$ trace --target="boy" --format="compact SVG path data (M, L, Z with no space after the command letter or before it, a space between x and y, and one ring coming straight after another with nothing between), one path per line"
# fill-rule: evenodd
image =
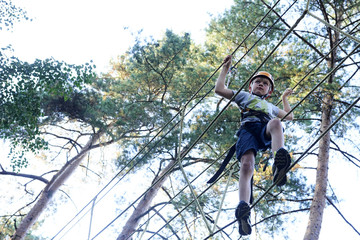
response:
M271 94L274 89L274 81L272 75L266 72L260 72L253 76L249 84L249 93L242 91L235 97L234 101L242 111L241 127L237 134L238 138L236 145L236 152L237 158L240 162L239 187L239 194L240 202L235 211L235 215L239 224L239 232L242 236L251 234L250 212L251 181L254 171L255 157L258 150L264 150L271 147L274 154L273 177L273 181L279 186L286 184L286 178L285 171L290 165L291 161L290 156L284 148L284 140L283 131L280 119L286 115L291 109L287 97L292 94L292 89L286 89L282 96L283 110L265 100ZM231 65L232 57L230 54L224 60L224 65L215 85L215 93L227 99L231 99L236 92L225 87L225 78ZM288 120L294 119L292 113L285 118Z

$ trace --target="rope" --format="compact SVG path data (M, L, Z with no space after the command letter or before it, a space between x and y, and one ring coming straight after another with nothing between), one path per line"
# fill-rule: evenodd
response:
M223 196L220 203L219 209L217 213L217 216L216 216L212 232L214 232L216 229L217 224L219 219L222 207L224 203L226 194L229 186L230 185L230 181L232 177L232 175L234 171L235 167L231 167L233 168L230 168L230 172L229 175L224 192Z
M296 83L292 89L294 90L310 75L323 61L324 60L344 41L345 41L346 37L344 38L343 38L339 41L335 45L326 55L322 56L320 61L310 70L308 72L300 81ZM360 24L360 22L349 32L351 33L355 31ZM276 106L280 104L282 102L281 98L276 104ZM343 60L342 64L344 62Z
M225 154L231 149L229 148L223 153L215 160L210 164L199 174L191 181L191 183L195 182L201 175L205 173L216 163L225 156ZM169 200L170 202L172 201L184 191L187 187L188 186L185 186L176 194ZM162 206L159 211L160 211L166 206ZM150 219L156 215L157 214L153 214L150 218ZM145 224L143 224L138 227L140 228Z
M320 18L314 14L310 12L308 14L314 18L321 22L327 26L340 33L341 33L347 37L351 39L359 44L360 44L360 39L356 38L356 37L349 34L344 31L343 31L335 26L332 25Z
M270 57L276 50L287 37L299 23L301 19L306 15L304 13L296 22L292 28L291 28L277 45L260 65L257 69L251 76L243 85L233 97L220 112L215 118L207 127L203 132L186 151L185 151L181 160L188 154L190 150L194 148L194 147L206 133L215 123L218 119L225 111L231 103L231 100L235 98L235 97L244 87L250 80L251 78L262 66ZM93 239L96 237L109 226L117 219L126 211L131 207L129 205L129 207L113 220L102 230L96 235ZM153 186L159 181L163 178L158 179L154 184L153 182L153 184L141 197L147 193L151 188ZM167 173L164 174L164 176L170 172L174 167L173 165L173 167L169 169ZM215 73L206 81L206 83L213 77ZM223 64L215 71L217 72ZM135 202L139 200L141 198L139 197ZM269 13L271 10L270 8ZM202 87L204 86L203 84Z
M174 216L164 225L157 231L151 236L147 239L150 239L156 235L158 233L165 227L173 220L178 216L194 202L196 200L191 200L188 204L184 206L185 207ZM230 171L229 169L231 169L238 163L236 162L234 162L231 166L231 167L222 173L222 174L219 178L219 179L224 176ZM216 181L212 183L205 189L205 190L198 195L198 197L200 197L212 187L216 182ZM223 231L224 228L220 228L219 230L214 232L211 236L212 236L221 231Z
M235 96L238 94L251 78L261 67L266 61L275 51L287 37L300 22L305 16L306 15L306 11L304 11L304 12L300 17L295 23L292 28L290 28L288 32L285 35L279 42L275 48L273 50L265 59L262 63L249 79L247 81L238 91L232 98L228 103L217 116L210 124L204 132L208 132L207 131L214 122L223 112L229 105ZM216 233L209 235L212 236ZM217 231L221 231L223 229L221 229ZM281 179L281 177L277 178L280 179ZM293 111L295 108L292 109L292 110ZM233 223L237 221L235 219L235 221ZM216 183L215 181L213 184ZM285 115L284 119L286 117ZM254 203L253 207L255 205ZM201 136L198 138L199 139ZM158 230L157 233L159 232ZM298 104L297 106L299 106Z
M181 153L182 137L183 131L184 113L182 116L180 129L179 144L178 157L177 161L181 171L193 196L196 204L204 221L210 233L212 233L211 227L206 219L205 215L199 201L197 196L187 176L182 164L181 157Z
M86 207L92 203L96 205L98 201L95 203L97 197L125 170L152 142L156 138L168 127L181 112L184 112L187 106L204 87L219 70L223 66L223 62L196 92L178 113L168 122L160 130L136 155L126 166L122 168L120 172L95 196L75 217L52 238L53 239L79 215ZM257 69L251 76L242 86L229 102L208 126L203 132L185 152L179 159L179 163L195 146L206 133L215 123L228 107L237 94L239 93L250 80L253 75L260 69L275 51L295 28L308 12L305 10L301 16L268 56L263 61ZM298 163L312 147L354 106L359 101L359 97L333 124L329 126L327 130L323 133L320 136L289 168L289 170ZM336 71L339 67L351 55L349 54L339 65L326 75L326 77L311 90L283 119L294 110L311 94L322 84L325 82L328 77ZM152 188L157 182L156 182L132 204L94 237L91 239L94 239L132 206ZM168 222L165 226L179 215L183 211L206 192L214 183L208 187L208 188L192 201L182 210ZM238 50L243 43L258 26L260 23L272 10L271 8L257 25L235 50L232 55ZM294 88L296 88L331 52L331 51L325 56L322 59L301 81L296 84ZM275 183L252 205L251 209L274 187ZM127 175L128 171L103 197L99 199L99 201L109 192ZM236 220L224 227L215 232L210 235L212 236L216 234L235 222ZM253 47L235 64L236 66L243 58ZM155 147L152 147L143 157L143 158ZM169 132L167 132L165 136L179 123L178 121ZM164 226L163 225L153 236L157 234ZM164 174L165 177L174 167ZM262 37L261 35L260 39L271 29L270 27ZM205 95L206 97L214 87ZM204 98L203 97L196 105L201 102ZM357 47L351 52L353 53L358 47ZM186 115L192 111L193 107ZM274 8L279 1L272 7ZM160 141L165 137L163 136ZM187 185L191 188L190 184ZM351 36L350 38L354 40ZM158 141L156 145L160 142ZM140 162L139 160L136 164ZM227 173L226 171L223 175Z
M57 236L73 221L79 216L81 212L85 210L105 189L109 187L109 186L126 168L130 166L135 159L147 148L154 139L158 137L171 122L182 112L182 108L172 119L168 121L152 139L128 162L128 164L123 167L104 187L96 194L94 198L89 201L66 225L60 229L58 233L52 238L53 240ZM195 97L205 86L215 75L223 65L223 62L204 83L187 102L184 106L184 110ZM240 47L251 34L261 23L267 16L271 11L280 1L278 0L274 5L259 22L246 37L238 46L233 52L232 55L235 54ZM95 205L102 200L105 195L113 189L113 187L117 185L142 159L147 155L152 148L151 148L139 161L132 165L132 166L114 185L109 191L105 193L103 197L99 198ZM202 100L212 91L214 87L201 99ZM186 115L196 107L200 102L199 101ZM167 132L165 136L177 125L180 121L175 124L171 130ZM157 145L163 138L156 143Z
M234 65L233 67L236 67L251 50L255 47L268 32L278 23L281 19L295 4L298 0L295 0L284 12L284 13L277 18L277 19L258 39L249 49ZM275 5L272 7L271 7L267 5L270 9L268 13L272 12L271 11L275 12L274 7L275 9ZM257 27L260 23L256 26ZM247 38L249 36L248 34ZM243 41L244 42L246 39Z
M359 97L339 116L317 139L300 155L300 156L294 163L290 165L286 172L287 172L291 169L302 160L302 159L310 150L312 148L322 139L322 137L326 135L332 128L334 126L353 108L360 99L360 97ZM270 191L276 184L276 182L275 182L258 198L250 208L251 209L255 207ZM206 238L204 240L208 239L213 236L217 233L223 230L236 222L238 220L234 220L217 231L210 235ZM277 180L279 181L281 177L282 176Z
M360 97L348 107L343 114L342 114L315 140L300 156L297 160L292 163L286 171L287 172L299 163L301 160L310 150L312 148L319 142L321 138L327 134L336 123L342 119L346 114L349 111L353 108L360 99ZM360 47L360 44L358 44L349 55L348 55L342 60L340 64L339 64L326 75L323 80L314 87L295 107L285 116L284 116L282 120L284 119L294 110L313 92L323 83L324 83L327 78L337 70L340 68L340 67L350 56L352 54ZM275 182L258 198L250 208L251 209L255 207L270 191L276 184L278 182ZM206 239L214 235L218 232L223 230L229 226L235 223L237 220L235 220L225 226L207 237ZM279 181L282 177L283 176L280 176L277 181Z
M85 210L86 207L95 202L96 198L123 172L124 168L125 169L145 150L156 137L158 137L161 133L180 113L180 110L171 120L167 122L155 136L135 155L126 166L121 169L110 181L110 182L101 189L90 202L83 207L78 213L78 214L73 217L52 239L53 239L62 231L77 217L78 217L81 212ZM320 65L322 61L326 59L332 52L336 48L347 38L345 37L340 40L327 54L323 56L319 62L291 89L296 89L311 73L316 68ZM178 125L180 121L178 121L161 139L157 141L153 147L141 158L134 164L132 166L124 176L120 179L115 184L109 191L105 193L103 197L99 199L96 203L102 200L105 195L113 189L113 187L117 185L127 174L129 172L144 158L150 151L152 149L159 143ZM213 87L187 112L185 116L186 116L215 88ZM256 42L243 56L234 66L236 66L244 57L260 40L271 28L274 24L256 41ZM357 29L360 24L359 22L350 32L350 34ZM296 1L285 11L286 13L293 5ZM276 105L280 104L281 100L279 100ZM243 44L244 40L240 43ZM281 17L284 15L282 13ZM309 95L308 94L305 98ZM202 89L199 90L198 92Z
M359 98L331 125L329 127L325 132L321 134L319 138L299 157L297 161L296 161L289 167L287 171L294 167L309 150L331 129L353 106L358 102L360 98ZM356 51L359 46L357 46L347 57L342 60L340 64L337 65L337 67L331 70L320 83L315 86L306 97L305 97L293 108L291 112L287 113L289 114L294 110L316 89L322 84L323 84L328 77L332 74L339 69L339 68L347 59L352 54ZM253 204L251 208L253 208L264 196L268 194L271 189L277 184L273 182L273 184L257 201ZM236 222L236 220L229 224L225 227L210 235L210 237L214 235L218 232L221 231L228 226L229 226ZM166 225L157 231L157 234L162 228L166 226ZM169 222L173 220L176 216L169 221ZM287 116L286 114L282 120ZM207 189L203 192L207 191L208 187ZM187 208L187 206L183 208Z

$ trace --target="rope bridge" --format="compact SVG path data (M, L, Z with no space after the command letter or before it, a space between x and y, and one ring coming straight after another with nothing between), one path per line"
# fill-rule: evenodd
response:
M154 232L148 240L160 234L161 230L169 226L172 221L180 216L187 209L194 204L200 213L201 218L210 234L204 239L209 239L217 234L222 233L230 238L224 230L234 224L236 220L230 222L221 227L218 226L218 219L222 209L223 201L227 192L227 184L215 221L209 221L209 217L205 214L201 205L198 200L223 176L227 175L230 180L234 171L237 167L236 161L219 177L217 181L207 186L201 193L196 193L191 185L225 155L227 150L217 159L210 164L198 175L191 180L187 176L182 164L182 161L186 156L199 142L204 136L214 125L230 105L231 101L228 102L198 137L195 141L185 148L181 149L182 133L184 118L190 114L209 94L213 92L213 87L189 109L189 105L193 102L195 98L209 83L214 85L211 80L221 68L223 64L221 64L202 85L197 90L176 115L162 127L154 137L140 149L140 150L101 190L62 228L59 231L52 239L61 239L76 225L81 221L84 216L90 214L89 234L88 239L96 239L107 229L111 226L122 216L126 213L156 185L165 176L169 174L175 167L179 167L187 184L170 198L169 203L189 188L193 198L181 209ZM94 209L98 203L122 181L162 140L175 129L180 129L179 144L179 157L176 164L169 168L162 178L158 178L152 185L123 210L101 230L93 235L91 233L93 213ZM324 21L309 11L309 6L310 0L308 0L306 8L292 26L288 26L289 28L287 32L271 51L247 80L242 85L233 97L234 98L249 82L252 77L263 67L266 62L279 48L282 44L290 35L294 33L295 28L302 22L305 16L309 16L344 36L327 54L323 54L313 67L291 88L295 89L313 73L323 61L327 59L334 49L336 49L345 39L349 39L357 44L351 52L346 55L336 67L330 70L322 80L321 80L294 106L289 114L296 109L310 96L354 54L359 48L360 39L354 36L353 32L357 30L359 23L348 33L343 30ZM239 60L234 65L235 68L254 47L279 21L283 21L282 18L295 4L296 0L280 15L274 10L281 0L278 0L272 7L268 6L269 10L231 54L234 55L254 31L259 28L260 24L273 12L278 16L277 20L267 29ZM337 117L335 121L312 142L307 148L291 165L288 170L289 170L299 163L320 140L326 134L360 101L360 97L352 102L344 112ZM250 207L254 208L273 188L276 184L274 183L260 195ZM145 222L138 227L138 232L145 232L151 219L158 214L153 213ZM159 212L166 206L164 205L156 212Z

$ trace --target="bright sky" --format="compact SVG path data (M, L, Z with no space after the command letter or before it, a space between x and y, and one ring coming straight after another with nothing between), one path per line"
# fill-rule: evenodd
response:
M79 64L93 60L99 70L104 70L110 59L125 52L133 43L132 33L142 29L144 36L153 36L158 39L167 29L171 29L177 33L190 32L192 37L197 43L201 43L205 33L203 30L207 25L210 19L209 13L216 15L232 5L232 0L133 0L129 1L119 0L15 0L14 3L25 8L33 21L15 24L13 32L0 32L1 47L11 43L15 51L15 55L26 61L32 61L36 58L42 59L51 57L71 63ZM330 181L334 181L333 187L342 190L340 197L348 201L341 203L343 212L353 223L359 216L358 198L352 198L353 189L343 188L350 180L358 182L359 178L358 172L349 172L354 167L344 165L340 172L347 172L350 179L336 178L338 169L330 168ZM351 238L357 236L329 206L325 216L323 230L321 239L335 239L340 238L343 234L340 229L344 229L351 234ZM294 227L300 231L298 236L303 237L304 225ZM349 216L353 208L350 206L355 206L358 213L353 216ZM339 234L334 234L334 228L338 228ZM330 238L327 233L331 234Z
M128 1L118 0L17 0L13 2L27 9L29 17L33 18L32 22L16 24L12 33L0 33L1 45L11 43L18 56L25 60L31 61L35 58L41 59L51 57L71 63L81 64L92 59L101 70L108 65L109 59L125 52L134 43L131 34L143 29L144 36L153 36L158 39L167 29L171 29L177 33L190 32L193 39L200 43L205 32L203 31L210 19L209 13L216 15L232 5L232 0L147 0L134 0Z

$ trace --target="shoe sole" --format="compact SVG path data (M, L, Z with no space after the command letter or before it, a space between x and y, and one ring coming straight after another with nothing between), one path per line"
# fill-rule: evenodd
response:
M291 162L289 153L284 149L280 149L276 154L273 167L273 182L276 183L277 186L283 186L287 181L286 171L289 166L290 166L290 162ZM280 179L278 178L281 177Z
M239 224L239 233L242 235L250 235L252 230L251 227L251 226L248 221L248 220L250 217L250 208L249 206L245 206L244 208L240 210L239 206L238 206L235 214Z

